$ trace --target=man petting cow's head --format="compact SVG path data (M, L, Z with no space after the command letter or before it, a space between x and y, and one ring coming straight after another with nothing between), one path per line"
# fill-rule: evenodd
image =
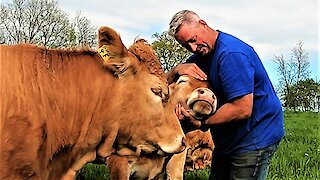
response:
M182 153L173 155L165 154L143 153L139 153L133 152L124 147L117 147L115 152L109 157L107 163L110 169L112 179L162 179L166 176L170 179L182 179L187 150L186 148ZM174 112L176 105L181 104L186 109L196 118L195 123L205 119L211 114L215 112L217 102L214 94L208 87L208 82L198 80L189 76L181 76L178 80L169 86L170 92L170 98L169 98L165 108L168 113ZM140 61L149 63L145 63L149 69L156 74L158 68L162 69L160 64L156 64L159 62L158 58L154 53L150 45L143 40L137 40L129 49ZM195 128L193 124L187 124L188 121L182 121L184 133L190 132L190 130ZM178 117L167 117L172 119L167 119L170 121L174 120ZM167 133L167 129L161 128L162 132Z

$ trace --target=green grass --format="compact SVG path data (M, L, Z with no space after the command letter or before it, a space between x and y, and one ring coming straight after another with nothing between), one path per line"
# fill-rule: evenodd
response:
M203 170L196 170L192 172L191 171L187 172L184 173L184 180L208 180L210 175L210 169L209 167Z
M286 135L279 147L272 160L267 179L270 180L320 180L320 117L319 113L307 112L302 113L286 112L285 115L285 123ZM78 177L82 176L81 179L90 180L109 180L108 169L101 165L94 165L89 162L80 172ZM205 180L209 179L210 172L209 168L204 170L199 170L192 172L185 172L184 180Z
M109 171L106 167L105 165L97 164L88 163L78 172L76 180L110 180Z
M286 134L283 140L280 145L278 150L274 156L270 168L268 178L270 180L313 180L320 179L320 118L319 113L306 112L304 113L296 113L290 112L285 114L285 124Z

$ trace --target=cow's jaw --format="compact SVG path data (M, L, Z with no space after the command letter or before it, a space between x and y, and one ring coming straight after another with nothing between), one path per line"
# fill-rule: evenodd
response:
M186 147L186 143L185 136L179 135L175 137L173 141L171 141L168 145L168 141L167 143L162 143L160 142L159 144L161 151L157 151L159 152L157 153L161 155L163 152L166 153L171 154L175 153L179 153L183 151Z

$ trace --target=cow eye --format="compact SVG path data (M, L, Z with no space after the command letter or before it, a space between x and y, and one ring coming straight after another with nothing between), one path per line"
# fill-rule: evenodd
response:
M186 80L181 80L177 81L177 84L184 83L186 83Z
M160 87L155 87L151 88L151 89L153 93L161 98L162 98L162 88Z

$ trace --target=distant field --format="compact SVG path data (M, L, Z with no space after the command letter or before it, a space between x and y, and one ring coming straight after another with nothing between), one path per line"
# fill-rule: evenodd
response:
M296 113L290 112L285 114L285 123L286 135L274 157L269 171L268 180L320 180L320 117L319 113L306 112L304 113ZM104 166L100 165L87 164L80 172L77 179L94 180L109 180L108 170ZM205 170L192 172L186 172L184 179L187 180L204 180L208 179L210 172L209 168Z

